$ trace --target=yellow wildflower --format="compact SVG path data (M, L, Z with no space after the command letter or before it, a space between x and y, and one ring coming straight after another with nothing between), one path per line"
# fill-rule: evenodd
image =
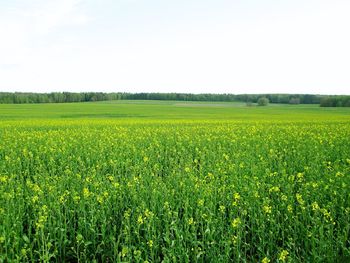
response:
M199 199L197 202L198 206L200 206L200 207L204 205L204 200L203 199Z
M35 203L39 200L39 197L35 195L35 196L32 197L32 202Z
M237 228L241 223L241 219L238 217L239 218L234 218L236 219L232 220L231 224L233 228Z
M297 200L300 205L304 205L304 201L301 194L297 193L296 196Z
M315 211L319 209L320 209L320 208L317 202L313 202L312 205L312 210Z
M138 219L137 221L139 225L143 224L144 221L142 215L140 215L139 214Z
M0 176L0 182L6 183L7 181L7 177L5 176Z
M283 261L284 263L286 259L289 254L290 253L286 250L282 250L280 254L279 255L279 260Z
M237 243L237 241L238 237L234 235L232 238L232 242L235 246Z
M88 188L86 186L83 190L83 195L86 199L87 198L90 196L90 192Z
M226 210L226 207L224 205L220 205L219 209L220 213L224 214Z
M272 192L279 192L280 190L281 189L277 186L273 186L275 187L271 187L269 190L270 194Z
M268 205L264 205L263 207L263 211L267 214L271 214L272 210L272 207Z

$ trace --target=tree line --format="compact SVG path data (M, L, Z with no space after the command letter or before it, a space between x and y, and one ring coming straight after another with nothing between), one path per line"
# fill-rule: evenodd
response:
M231 102L235 101L240 102L244 102L248 104L258 103L258 99L265 98L271 103L292 104L319 104L323 107L350 107L350 95L332 95L296 94L202 94L180 93L135 93L117 92L113 93L93 92L79 92L81 93L65 92L37 93L9 92L0 92L0 103L14 104L33 103L58 103L81 102L120 100L163 100L186 101L203 101L226 102Z

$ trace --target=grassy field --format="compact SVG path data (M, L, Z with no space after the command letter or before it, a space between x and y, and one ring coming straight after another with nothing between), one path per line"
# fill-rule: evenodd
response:
M117 101L92 103L0 105L0 262L244 262L350 262L350 108L321 108L315 105L272 105L265 107L247 107L241 103L140 101Z
M128 118L148 120L161 119L204 119L209 120L213 119L230 120L306 120L331 120L335 118L338 120L350 120L350 112L349 108L322 108L317 105L292 105L272 104L267 107L248 107L243 103L231 102L190 102L168 101L107 101L108 102L42 104L0 104L0 119L4 120L43 119L72 119L91 118L107 119L111 120Z

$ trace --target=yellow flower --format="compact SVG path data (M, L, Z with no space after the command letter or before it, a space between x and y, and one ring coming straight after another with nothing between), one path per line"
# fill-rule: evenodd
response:
M169 202L165 201L167 202L165 202L163 207L165 208L163 209L169 209L170 207Z
M232 238L232 242L235 246L237 243L237 241L238 237L234 235Z
M263 207L263 211L267 214L271 214L272 210L272 207L268 205L264 205Z
M237 228L241 223L241 219L238 217L239 218L235 218L231 223L231 224L233 228Z
M209 179L213 179L214 177L214 175L213 174L209 172L207 176Z
M286 250L282 250L279 256L279 260L283 261L284 263L286 259L289 254L290 253Z
M35 203L39 200L39 197L35 195L35 196L32 197L32 202Z
M266 257L264 257L261 262L264 263L269 263L270 261L271 260Z
M135 250L134 253L136 259L140 259L142 254L143 253L139 250Z
M343 173L339 172L337 172L336 175L336 177L343 177L345 175Z
M80 196L76 195L72 197L74 198L73 199L75 203L78 203L80 200Z
M0 176L0 182L6 183L7 179L7 177L5 176Z
M312 205L312 210L315 211L319 209L320 209L320 208L317 202L313 202Z
M148 209L146 209L144 213L145 217L148 218L152 218L154 215L155 214Z
M280 190L281 189L277 186L273 186L275 187L271 187L269 190L270 194L272 192L279 192Z
M241 197L239 193L235 193L234 196L235 201L236 200L240 200Z
M234 199L234 201L232 203L233 206L237 206L238 202L239 201L241 197L239 193L235 193L233 197Z
M44 227L44 225L47 220L47 216L46 215L42 215L40 216L39 217L38 222L36 224L37 229L43 229Z
M227 160L229 159L229 155L225 154L223 154L224 159Z
M128 209L124 212L124 218L126 218L126 219L130 218L130 215L131 211L132 210Z
M194 221L192 217L188 219L188 223L189 225L193 225L194 223Z
M300 205L304 205L305 202L304 201L301 194L297 193L296 196L297 200Z
M41 192L41 188L36 184L35 185L34 183L32 188L34 192Z
M223 205L220 205L219 209L220 213L224 214L226 209L227 208Z
M59 201L60 203L64 203L65 201L65 195L61 195L63 196L60 196Z
M123 258L127 255L128 251L128 248L123 246L121 253L121 255Z
M104 196L97 196L96 198L98 202L98 203L102 204L104 200L103 197Z
M142 215L140 215L139 214L138 219L137 221L139 225L143 224L144 221Z
M203 199L199 199L197 202L198 206L203 206L204 204L204 200Z
M86 199L87 198L90 196L90 192L88 188L85 187L83 190L83 195Z
M150 239L147 243L151 249L153 246L153 241L151 240Z
M300 182L304 181L303 180L303 173L298 173L296 177L297 177L297 181Z

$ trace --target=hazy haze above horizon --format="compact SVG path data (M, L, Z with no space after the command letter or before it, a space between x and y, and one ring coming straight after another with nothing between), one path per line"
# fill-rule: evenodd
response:
M0 0L0 91L47 92L58 91L153 92L220 93L303 93L326 94L350 94L350 1L346 0L214 0L99 0L35 0L31 1L17 0L10 1Z

